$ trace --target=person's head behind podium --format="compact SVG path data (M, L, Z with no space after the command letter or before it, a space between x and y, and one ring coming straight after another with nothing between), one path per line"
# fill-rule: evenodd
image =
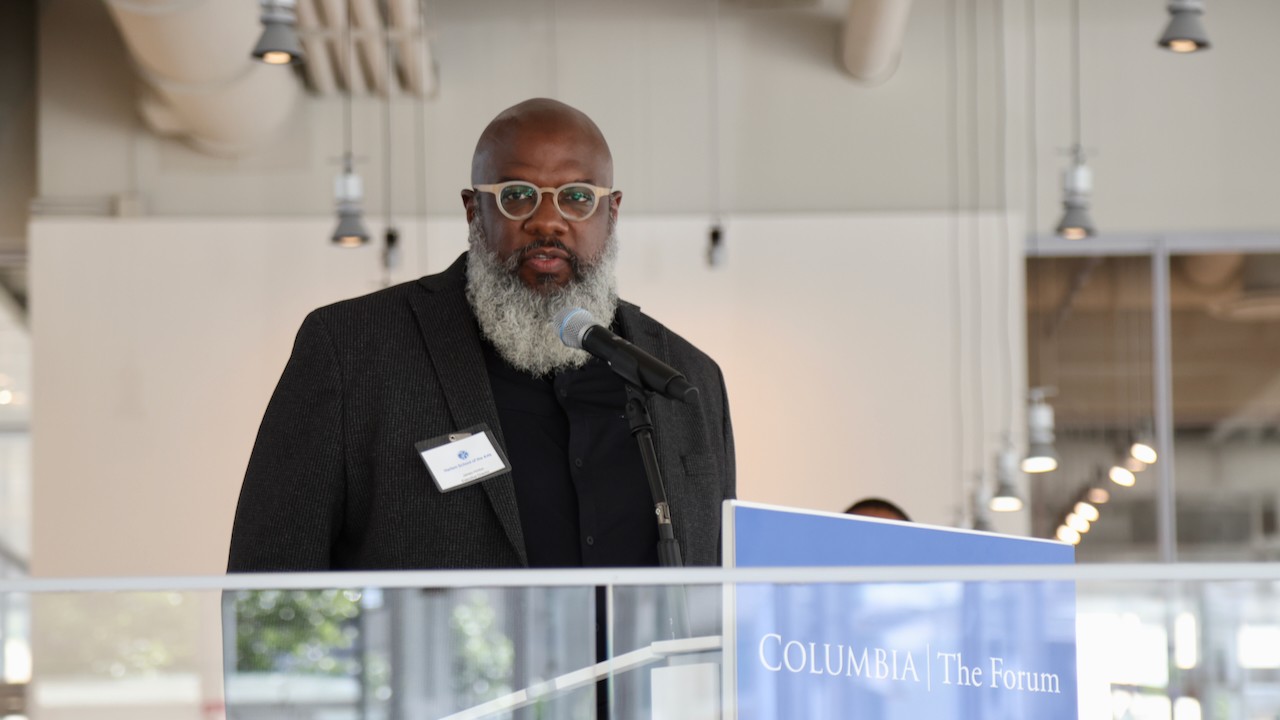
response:
M845 514L859 515L863 516L910 522L909 516L897 505L887 500L880 498L865 498L854 503L845 510Z

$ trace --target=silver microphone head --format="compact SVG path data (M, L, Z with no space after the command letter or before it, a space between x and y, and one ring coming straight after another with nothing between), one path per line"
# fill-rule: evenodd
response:
M566 346L576 349L582 349L582 339L588 329L598 323L588 310L578 307L568 307L557 313L552 322L558 337Z

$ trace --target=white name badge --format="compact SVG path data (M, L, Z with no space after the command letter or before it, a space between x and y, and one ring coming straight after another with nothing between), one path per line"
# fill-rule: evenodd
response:
M508 471L510 466L500 448L494 443L488 430L479 427L420 442L415 445L436 485L441 492L447 492L467 486Z

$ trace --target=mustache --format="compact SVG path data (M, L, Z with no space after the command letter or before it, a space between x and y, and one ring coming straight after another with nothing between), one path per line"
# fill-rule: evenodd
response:
M570 267L575 278L581 275L581 261L578 255L567 247L564 243L554 238L539 238L527 244L511 254L505 264L508 271L514 274L522 263L531 255L540 251L551 250L556 250L564 255Z

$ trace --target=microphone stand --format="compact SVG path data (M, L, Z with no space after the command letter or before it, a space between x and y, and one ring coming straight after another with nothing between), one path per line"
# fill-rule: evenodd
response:
M654 428L648 411L645 394L630 383L626 383L627 396L626 413L633 437L637 440L643 465L655 506L655 513L658 525L658 551L659 565L663 567L683 567L683 562L679 544L674 535L669 508L658 462L653 436Z
M626 381L627 396L626 411L632 435L636 438L645 472L654 502L659 538L657 546L659 565L663 567L683 567L680 545L674 534L670 512L653 439L654 429L648 410L645 393ZM667 585L669 639L678 639L688 637L687 605L683 586Z

